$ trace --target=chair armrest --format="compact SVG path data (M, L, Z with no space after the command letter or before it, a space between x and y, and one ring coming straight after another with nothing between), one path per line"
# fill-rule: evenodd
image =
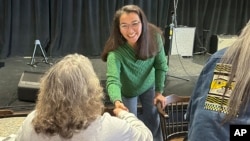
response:
M163 110L160 102L157 102L157 106L156 104L157 108L157 109L161 116L163 116L165 118L169 118L169 116L164 110L164 108Z

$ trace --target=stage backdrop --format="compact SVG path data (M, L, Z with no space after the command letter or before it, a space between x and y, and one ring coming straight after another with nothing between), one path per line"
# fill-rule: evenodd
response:
M53 57L63 56L70 53L80 53L89 56L99 56L108 37L113 16L116 10L126 4L135 4L141 7L145 12L149 21L158 26L165 32L166 40L168 43L168 28L171 22L173 11L176 15L176 26L180 26L195 27L195 39L193 52L199 51L200 47L205 46L208 48L207 42L211 35L226 34L233 35L238 34L240 30L246 23L249 19L250 9L250 0L0 0L0 57L3 58L14 56L31 56L34 48L34 40L39 39L48 56ZM165 47L167 52L169 46L167 42Z

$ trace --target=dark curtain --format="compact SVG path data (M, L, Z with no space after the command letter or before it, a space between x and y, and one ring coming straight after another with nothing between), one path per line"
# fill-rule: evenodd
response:
M249 0L0 0L0 52L1 58L16 56L31 56L33 52L35 40L40 40L42 46L48 56L54 57L63 56L67 54L76 52L88 56L99 56L108 37L114 13L120 7L127 4L135 4L141 7L147 16L149 21L161 28L165 33L166 41L168 43L168 29L171 22L173 10L176 15L176 22L177 26L196 27L195 41L194 48L194 52L199 51L200 47L205 45L206 48L209 49L208 43L211 35L224 34L237 35L250 17L250 4ZM170 46L166 43L165 49Z

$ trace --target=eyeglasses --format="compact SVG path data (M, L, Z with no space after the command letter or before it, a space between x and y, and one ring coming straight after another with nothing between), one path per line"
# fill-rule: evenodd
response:
M130 24L120 24L120 29L124 30L128 30L130 26L132 26L130 27L134 29L138 27L141 22L139 21L135 21L137 22L134 22Z

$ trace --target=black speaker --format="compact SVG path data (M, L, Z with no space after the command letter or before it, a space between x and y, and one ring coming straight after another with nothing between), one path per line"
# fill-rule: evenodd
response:
M38 72L24 71L21 76L20 80L18 84L18 99L22 101L24 101L35 102L37 98L38 91L40 86L40 78L45 74L42 72Z
M4 62L0 62L0 68L5 66L5 63Z
M210 39L210 42L209 53L212 54L221 49L227 47L231 46L233 43L237 38L237 36L235 35L212 35Z

